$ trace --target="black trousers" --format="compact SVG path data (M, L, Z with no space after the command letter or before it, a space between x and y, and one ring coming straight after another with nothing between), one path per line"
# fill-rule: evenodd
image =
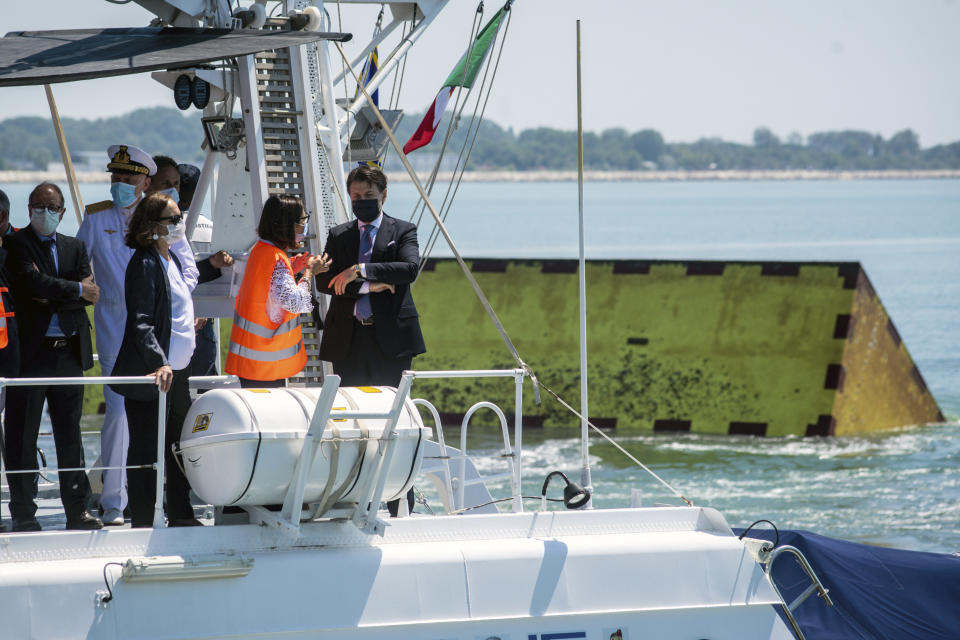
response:
M412 357L394 358L385 355L376 339L374 325L363 325L355 319L348 359L332 362L334 373L341 377L341 386L387 386L398 387L403 372L412 368ZM399 499L386 502L391 517L396 517L399 510ZM408 509L412 512L415 500L412 487L407 494Z
M188 368L193 376L218 376L216 365L217 351L219 346L217 338L213 319L209 319L196 335L196 345Z
M241 388L259 388L263 389L268 388L281 388L287 386L287 379L281 379L266 381L254 380L240 377L239 380Z
M9 470L37 470L37 442L44 400L47 400L56 450L58 468L83 468L85 462L80 430L80 421L84 391L81 385L57 386L11 387L7 389L6 406L6 463ZM45 339L33 358L21 362L20 377L78 377L84 375L80 364L78 337L73 337L56 347L51 339ZM36 515L36 473L12 473L7 475L10 492L10 512L13 520L29 520ZM59 472L60 496L68 520L78 517L85 509L91 490L85 471Z
M332 362L333 371L341 378L341 386L399 386L402 372L411 368L412 357L395 358L385 355L376 339L374 326L361 324L354 319L354 324L348 358Z
M190 406L189 385L190 368L174 371L172 386L167 395L167 406L164 454L166 477L166 513L170 521L194 518L194 513L189 499L190 485L177 464L171 450L171 445L179 440L184 421ZM141 401L125 398L125 409L130 437L127 461L128 465L147 465L156 463L159 400ZM156 502L156 470L148 469L127 469L129 506L132 527L152 527Z

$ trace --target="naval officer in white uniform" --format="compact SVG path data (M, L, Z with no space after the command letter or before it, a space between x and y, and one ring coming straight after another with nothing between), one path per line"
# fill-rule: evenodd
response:
M125 236L130 217L150 185L151 176L156 173L157 167L151 156L133 145L114 145L108 148L109 161L107 168L111 175L111 199L88 206L77 236L85 244L92 263L94 276L101 292L100 303L94 309L97 351L103 377L111 374L124 333L126 317L124 283L126 266L134 251L125 245ZM103 385L106 407L101 437L101 466L121 467L126 464L129 435L123 397ZM127 505L126 476L124 469L103 471L103 485L100 502L105 526L115 526L124 524L123 511ZM182 263L184 279L191 292L197 282L198 274L193 253L187 241L183 239L170 247Z

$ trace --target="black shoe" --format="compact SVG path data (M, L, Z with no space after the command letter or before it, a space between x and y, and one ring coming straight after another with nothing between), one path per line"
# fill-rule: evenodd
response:
M75 517L67 519L66 530L94 530L101 529L103 525L102 521L86 509Z
M200 521L195 518L183 518L179 519L176 519L170 522L169 525L171 527L184 527L201 526L205 526Z
M42 530L41 526L35 517L21 520L14 519L12 523L12 531L17 532L34 532Z

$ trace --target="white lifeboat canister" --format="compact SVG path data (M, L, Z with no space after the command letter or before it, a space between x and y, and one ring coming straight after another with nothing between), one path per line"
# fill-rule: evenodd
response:
M281 504L291 481L321 388L310 388L238 389L216 389L204 393L191 405L181 432L180 450L185 473L195 494L210 504L243 506ZM324 511L335 503L355 503L376 458L386 419L331 419L326 425L307 480L304 502L324 505ZM422 457L421 440L430 438L432 430L424 426L416 406L407 398L395 429L397 436L384 487L383 500L397 499L406 493L419 470ZM338 390L331 415L341 411L388 412L394 403L396 391L389 387L345 387Z

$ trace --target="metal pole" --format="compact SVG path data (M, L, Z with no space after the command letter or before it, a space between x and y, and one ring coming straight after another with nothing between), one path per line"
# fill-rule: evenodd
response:
M581 417L582 486L589 491L591 496L593 492L589 459L589 450L587 356L585 274L584 224L583 205L583 138L582 105L581 52L581 22L578 18L576 22L577 68L578 183L579 256L579 297L580 347ZM592 497L587 503L586 508L592 508Z
M153 529L164 528L165 524L163 508L163 489L164 467L166 415L167 392L159 390L158 417L157 452L156 474L155 505L153 525Z
M515 482L517 489L517 493L514 497L513 508L516 513L523 512L522 491L522 434L523 430L522 423L522 399L524 374L522 370L515 370L514 378L515 386L515 437L514 452L516 457L515 472Z
M83 206L81 197L76 182L76 178L66 141L58 111L52 91L51 85L47 84L44 86L53 124L57 138L68 182L69 188L74 206L78 224L82 224L83 220Z
M213 183L213 174L217 159L216 154L217 153L208 148L198 181L194 193L194 197L187 215L186 226L186 238L191 239L202 207L208 190ZM211 221L214 217L213 208L211 205ZM211 202L214 202L211 197Z

